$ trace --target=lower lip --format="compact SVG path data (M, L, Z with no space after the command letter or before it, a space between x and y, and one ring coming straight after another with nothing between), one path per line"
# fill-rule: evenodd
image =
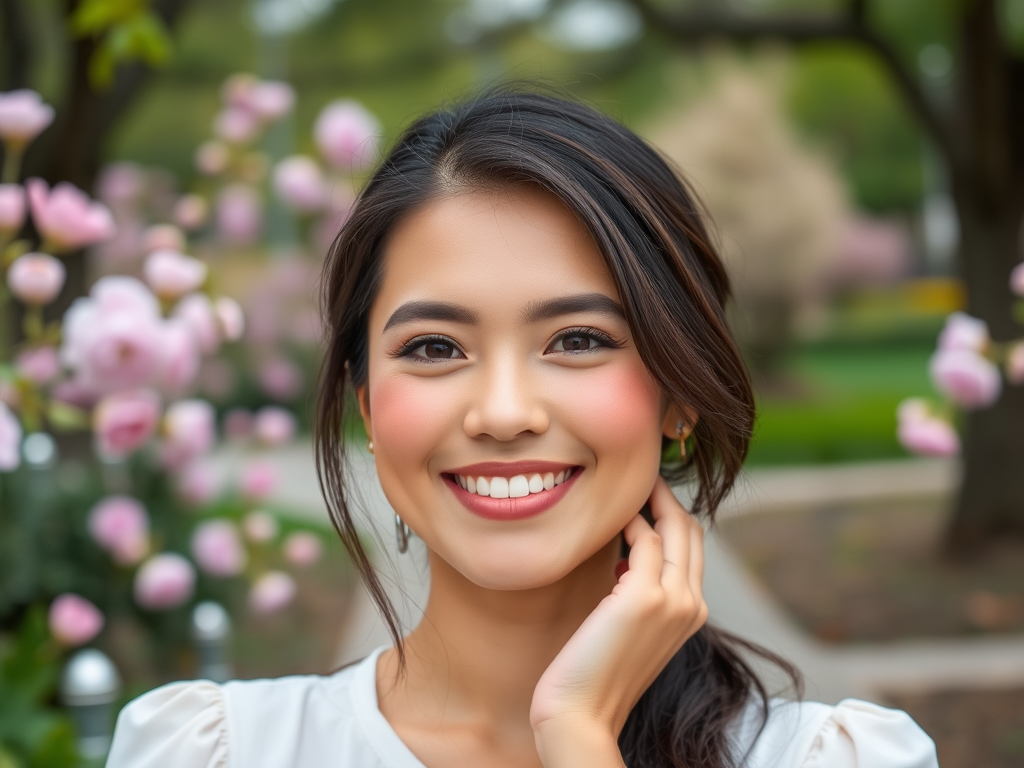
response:
M463 506L474 514L487 519L502 521L519 520L538 515L546 511L563 498L583 472L582 468L576 467L569 479L549 490L523 497L499 499L477 495L462 488L452 475L442 475L443 479Z

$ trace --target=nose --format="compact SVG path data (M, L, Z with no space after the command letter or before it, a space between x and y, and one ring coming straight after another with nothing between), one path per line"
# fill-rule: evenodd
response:
M510 441L525 433L542 434L549 428L549 418L527 366L510 353L495 358L490 364L480 366L478 375L473 384L474 390L470 407L464 419L464 431L471 437L489 436L500 441Z

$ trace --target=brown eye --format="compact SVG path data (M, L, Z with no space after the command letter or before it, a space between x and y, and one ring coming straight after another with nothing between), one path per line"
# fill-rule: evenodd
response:
M587 351L591 349L594 341L591 337L584 335L578 334L564 337L561 339L562 351L571 352Z
M432 359L449 359L453 357L455 350L454 345L440 341L436 341L424 344L424 351L425 357Z

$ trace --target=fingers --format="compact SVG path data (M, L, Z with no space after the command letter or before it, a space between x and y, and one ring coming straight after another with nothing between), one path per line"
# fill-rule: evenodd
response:
M623 535L630 548L628 563L629 567L628 573L634 573L658 581L662 570L663 563L662 542L660 537L645 519L638 513L630 521L623 530Z

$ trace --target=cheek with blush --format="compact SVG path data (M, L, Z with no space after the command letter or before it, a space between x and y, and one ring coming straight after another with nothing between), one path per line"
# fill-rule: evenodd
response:
M389 486L392 479L402 482L414 479L423 471L432 452L452 429L451 420L444 404L452 399L439 392L437 386L431 386L436 380L404 376L398 376L371 382L370 404L377 471L385 490L391 498Z
M567 404L572 417L574 430L592 446L600 463L604 452L631 454L638 451L647 461L647 455L653 451L655 456L660 453L662 410L660 389L640 362L635 365L606 365L587 371L585 380L570 389L573 398Z

